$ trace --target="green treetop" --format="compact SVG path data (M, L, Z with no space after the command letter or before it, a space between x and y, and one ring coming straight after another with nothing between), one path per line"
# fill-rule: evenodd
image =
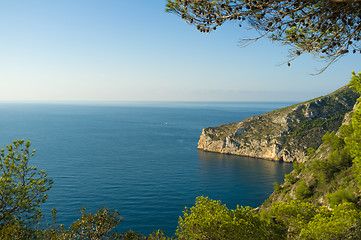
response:
M47 178L46 172L37 170L37 167L29 165L29 160L34 154L35 150L31 151L29 149L31 145L29 141L18 140L13 142L13 144L7 146L5 150L1 148L0 153L0 227L13 222L20 222L26 224L34 223L38 218L40 214L39 208L41 203L44 203L47 198L46 192L51 188L52 180Z

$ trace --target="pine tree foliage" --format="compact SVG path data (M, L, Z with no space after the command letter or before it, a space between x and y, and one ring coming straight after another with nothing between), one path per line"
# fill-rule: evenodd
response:
M234 21L238 22L240 27L247 25L259 32L259 36L251 39L243 38L244 46L264 37L268 37L283 44L290 46L290 55L288 63L303 53L311 53L321 59L325 60L327 64L321 71L325 70L329 65L343 56L349 53L361 53L361 2L357 0L308 0L304 1L296 0L168 0L166 11L175 13L187 22L197 27L199 31L207 33L216 29L228 21Z
M19 222L29 225L37 221L41 215L39 207L41 203L45 202L47 198L46 192L51 188L52 180L48 178L45 171L38 170L36 166L31 166L29 163L30 158L34 156L35 150L31 151L30 149L31 143L28 141L18 140L13 142L13 144L6 146L6 150L2 149L0 151L0 227L8 224L12 222Z

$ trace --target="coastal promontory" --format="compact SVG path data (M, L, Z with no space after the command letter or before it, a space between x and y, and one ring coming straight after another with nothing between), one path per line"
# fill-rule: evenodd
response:
M278 161L291 162L295 161L302 162L306 161L307 150L310 148L316 149L321 145L324 134L332 131L336 132L341 125L346 113L350 112L353 108L359 95L347 86L345 86L328 95L280 109L275 110L261 115L248 118L240 122L226 124L216 127L210 127L203 129L198 145L198 149L206 151L215 152L268 159Z

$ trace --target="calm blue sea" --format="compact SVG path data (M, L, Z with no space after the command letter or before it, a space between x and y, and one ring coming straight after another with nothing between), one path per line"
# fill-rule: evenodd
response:
M83 207L92 212L105 206L119 211L124 220L119 227L120 231L132 230L145 234L162 228L169 237L173 235L177 226L178 218L186 206L193 206L197 196L208 196L212 199L221 201L232 209L238 205L259 206L273 190L273 182L282 182L284 174L292 170L291 164L270 161L258 159L202 152L196 149L202 128L234 122L278 108L290 105L290 103L138 103L98 104L38 104L0 103L1 123L0 146L2 147L17 139L30 140L37 152L31 162L47 172L49 177L54 180L53 188L48 192L49 198L42 210L49 218L51 209L55 207L58 211L58 222L69 225L80 216L77 210Z

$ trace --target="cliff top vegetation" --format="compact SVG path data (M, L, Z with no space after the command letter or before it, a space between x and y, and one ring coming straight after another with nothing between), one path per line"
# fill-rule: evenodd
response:
M283 149L291 154L297 152L302 152L303 155L307 155L307 149L312 148L316 149L321 145L323 136L328 132L337 131L341 125L344 118L345 114L352 110L356 100L361 95L346 86L330 94L311 100L280 109L275 110L258 116L254 116L237 123L226 124L216 127L211 127L204 129L203 134L205 139L210 139L207 146L218 141L225 142L232 142L233 150L230 150L226 153L242 155L242 148L250 148L246 152L254 151L256 157L256 152L260 150L256 147L247 147L247 146L263 144L260 148L265 148L268 146L271 148ZM212 149L205 147L200 149L208 151L212 151ZM215 149L214 151L223 151L221 149ZM303 161L306 159L297 159L297 161ZM254 143L256 140L259 144Z

